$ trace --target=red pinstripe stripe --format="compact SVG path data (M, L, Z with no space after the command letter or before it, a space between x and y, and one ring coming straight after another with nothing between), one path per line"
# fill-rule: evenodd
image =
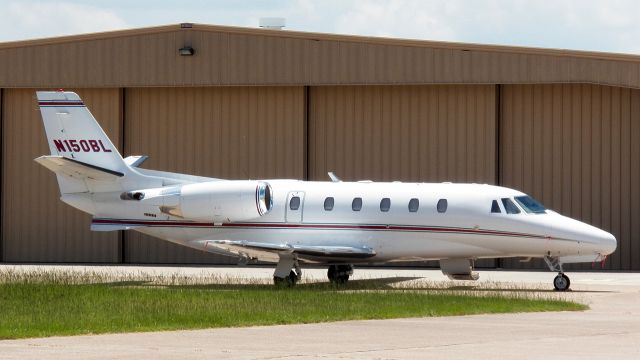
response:
M206 222L162 221L128 220L114 219L93 219L92 224L103 224L107 225L120 224L150 226L174 226L206 228L222 227L235 228L275 228L308 229L341 230L376 230L399 231L415 231L476 234L536 238L550 239L550 236L532 234L480 229L419 226L393 225L377 225L323 224L300 224L278 223L227 223L217 226L212 223Z

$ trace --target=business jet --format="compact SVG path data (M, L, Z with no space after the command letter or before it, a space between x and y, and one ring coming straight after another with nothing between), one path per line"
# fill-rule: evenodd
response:
M327 265L330 282L345 283L353 273L354 265L409 261L438 260L443 274L455 280L478 280L473 264L476 259L506 257L543 258L551 271L558 273L553 282L555 290L564 291L570 289L570 280L563 270L563 264L604 261L617 247L616 238L605 231L549 210L528 195L513 189L483 184L377 182L366 181L346 182L329 172L330 182L290 180L227 180L145 169L140 166L147 156L131 156L123 158L76 93L64 91L36 91L51 154L34 160L56 174L62 201L93 216L90 230L99 231L133 230L175 243L204 251L238 257L239 263L266 261L275 263L274 283L290 286L301 280L303 264Z

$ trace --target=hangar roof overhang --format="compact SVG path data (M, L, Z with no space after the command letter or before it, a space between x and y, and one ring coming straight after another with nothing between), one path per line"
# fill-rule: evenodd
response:
M435 84L585 83L640 88L640 56L633 55L580 51L383 38L193 24L172 25L43 39L0 43L0 87L121 87L176 86L275 85ZM193 56L181 56L178 49L191 46L195 52Z

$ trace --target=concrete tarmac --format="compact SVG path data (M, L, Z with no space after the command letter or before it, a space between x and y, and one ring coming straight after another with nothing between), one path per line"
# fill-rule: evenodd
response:
M611 358L640 359L640 274L602 272L570 273L573 290L560 296L588 304L592 309L582 312L536 313L362 321L350 321L316 324L158 332L46 338L0 341L0 359L100 359L107 358L130 359L281 359L285 358L306 359L375 359L472 358L476 359L513 358L525 359L588 358ZM269 282L273 269L263 267L187 268L172 267L46 266L46 270L127 274L143 272L149 274L179 274L206 278L214 274L229 274L239 278L260 277ZM552 288L551 282L555 274L542 272L481 271L481 282L491 288L502 289L504 283L510 291L540 290L540 294L557 294L545 291ZM432 281L447 281L438 270L382 269L357 269L353 279L367 279L397 277L404 278L420 277ZM31 271L39 266L0 266L0 271ZM322 279L326 269L305 270L305 278Z

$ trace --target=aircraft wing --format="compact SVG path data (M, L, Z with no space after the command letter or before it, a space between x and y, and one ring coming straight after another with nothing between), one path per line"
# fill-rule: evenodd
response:
M281 253L292 253L297 255L301 258L316 261L324 259L328 260L335 259L365 259L375 256L376 252L371 248L367 247L336 246L326 245L302 245L294 244L254 242L239 240L216 240L210 242L223 249L237 253L246 253L265 252L274 254Z
M113 180L124 176L123 173L103 168L89 164L73 159L61 156L49 155L51 156L42 156L35 159L35 161L57 174L69 176L74 178L83 179L89 178L95 180Z

